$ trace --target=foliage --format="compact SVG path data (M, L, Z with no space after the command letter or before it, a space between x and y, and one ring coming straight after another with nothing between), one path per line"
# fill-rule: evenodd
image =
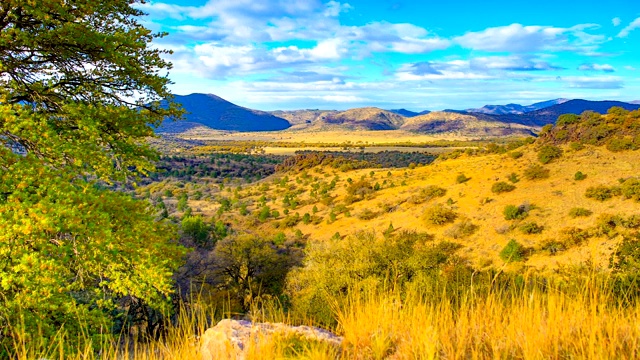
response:
M430 185L423 188L421 188L418 193L411 196L408 201L414 204L418 204L429 201L435 198L442 197L446 194L447 190L438 186L434 185Z
M525 218L528 214L524 206L507 205L504 210L503 213L506 221L507 220L512 220L521 219Z
M501 193L513 191L516 187L514 185L501 181L493 184L491 190L494 193L499 194Z
M520 180L517 174L516 173L512 173L508 176L508 180L513 183L518 183Z
M576 207L577 208L572 208L569 212L569 216L573 218L582 217L587 217L593 214L594 213L590 210L584 208Z
M521 151L513 151L507 154L514 159L518 159L522 157L523 156L523 152Z
M456 182L459 184L464 183L470 180L470 178L465 175L466 174L461 173L459 174L458 174L456 178Z
M476 232L479 228L479 226L474 224L468 219L464 219L457 223L456 223L446 230L444 234L454 239L461 239L470 236Z
M585 193L585 197L600 201L604 201L612 198L614 193L612 189L606 186L602 185L592 186L586 189Z
M524 177L529 180L539 180L549 178L550 172L550 170L545 168L542 166L538 164L531 164L524 172Z
M527 234L538 234L542 232L544 228L536 223L537 222L526 222L528 223L521 224L518 228L522 233Z
M48 341L54 337L63 323L67 333L92 337L109 331L110 312L119 298L125 296L135 298L157 309L167 310L168 298L172 291L171 273L178 265L184 250L168 240L177 236L174 227L154 221L155 214L148 204L106 189L105 184L126 183L137 175L149 172L156 154L144 141L164 117L180 115L173 104L159 102L170 97L167 87L169 80L161 75L169 66L150 42L158 37L139 23L141 12L125 0L85 1L25 1L10 0L1 2L0 51L0 207L0 347L11 348L17 332L29 333L29 341Z
M563 153L561 149L555 146L551 145L544 145L539 149L538 154L538 160L543 164L547 164L553 160L561 157Z
M635 201L640 202L640 178L627 178L621 183L620 188L621 195L627 199L632 199Z
M581 181L587 178L587 175L583 173L581 171L577 171L574 176L574 180L579 181Z
M209 233L210 229L208 225L206 225L201 216L187 216L182 221L182 230L184 235L188 237L193 241L200 246L206 246L208 242L209 238Z
M514 239L511 239L500 252L499 255L502 260L506 262L516 262L525 260L526 250L523 245L522 245Z
M423 217L425 221L429 224L434 225L442 225L453 222L457 218L457 214L451 209L447 208L440 204L428 208L424 213Z

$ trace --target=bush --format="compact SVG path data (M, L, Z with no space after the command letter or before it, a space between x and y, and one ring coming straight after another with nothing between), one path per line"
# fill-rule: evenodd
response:
M519 230L525 234L538 234L542 232L544 228L536 223L534 222L528 222L530 223L521 224L523 225L519 226Z
M519 151L513 151L508 154L511 158L516 159L518 159L522 157L523 156L523 152Z
M501 251L499 255L502 260L506 262L514 262L523 261L525 258L525 249L523 245L522 245L514 239L511 239L507 244Z
M427 223L434 225L442 225L453 222L457 218L457 214L452 210L445 207L439 204L428 209L424 213L423 217Z
M381 214L374 212L366 208L359 213L357 217L362 220L370 220L375 218Z
M587 175L583 173L581 171L577 171L574 176L574 180L579 181L583 180L587 178Z
M640 201L640 179L636 178L628 178L621 183L620 190L621 194L627 199L632 199L635 201Z
M516 183L520 181L520 180L517 174L516 173L512 173L508 176L508 180L513 183Z
M558 117L556 123L557 126L561 126L573 124L580 122L580 116L579 116L575 114L563 114Z
M456 178L456 182L459 184L467 182L467 181L471 179L467 177L463 174L459 174Z
M556 240L547 240L542 243L540 248L543 250L548 251L550 255L554 255L559 252L562 251L566 250L566 246L561 242Z
M599 186L591 187L587 188L585 195L587 197L599 201L604 201L613 197L613 193L612 189L603 185L597 185Z
M450 237L454 239L458 239L467 237L471 235L476 232L479 227L471 222L469 219L465 219L455 224L445 231L445 235Z
M572 208L569 212L569 216L573 218L580 217L585 217L589 216L593 214L593 212L587 209L583 208L575 207L577 208Z
M569 144L569 148L575 151L578 151L584 149L584 145L580 142L572 142Z
M550 145L546 145L541 147L538 153L538 159L542 164L546 164L549 163L555 159L560 158L562 155L562 150L558 147Z
M498 182L494 183L491 189L493 193L499 194L501 193L513 191L516 187L514 185L504 182Z
M435 198L444 196L446 194L447 190L443 188L434 185L430 185L425 188L421 189L418 193L408 198L408 201L414 204L419 204L430 200Z
M560 236L566 248L576 245L579 245L591 237L593 235L589 231L574 227L570 227L560 230Z
M632 138L612 138L607 142L606 147L609 150L613 152L617 152L629 150L633 150L636 148L634 142Z
M528 213L524 208L523 206L507 205L504 210L503 213L506 220L512 220L521 219L525 218L528 214Z
M524 172L524 177L529 180L539 180L549 178L550 172L549 170L537 164L531 164Z

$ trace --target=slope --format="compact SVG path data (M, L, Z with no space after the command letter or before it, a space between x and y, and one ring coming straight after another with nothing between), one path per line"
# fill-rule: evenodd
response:
M459 135L472 136L487 136L532 135L534 129L530 127L518 124L507 124L497 121L491 117L480 114L465 114L450 112L431 112L431 113L406 119L401 129L414 132L427 133L454 133Z

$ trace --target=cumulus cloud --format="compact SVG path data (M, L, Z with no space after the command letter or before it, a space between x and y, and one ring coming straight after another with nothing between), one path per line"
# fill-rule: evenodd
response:
M608 64L594 64L586 63L579 66L577 70L586 71L595 71L610 72L614 72L615 68L612 66Z
M470 60L470 68L478 70L494 70L517 71L535 71L558 70L562 69L561 67L555 66L547 62L535 58L531 56L512 55L510 56L500 56L480 57L474 58Z
M470 66L469 61L461 60L453 60L446 62L421 62L406 64L402 65L398 70L395 75L397 79L404 81L436 80L469 79L488 79L494 77L486 72L473 71Z
M638 18L637 18L633 21L627 26L621 30L617 37L624 38L628 36L632 31L638 28L640 28L640 17Z
M616 17L612 19L612 22L613 26L617 27L618 26L621 24L621 19L618 17Z
M567 28L562 28L547 26L524 26L520 24L512 24L507 26L493 27L477 32L470 32L454 38L455 42L463 47L478 50L496 52L511 52L522 53L548 50L563 51L588 51L606 40L605 36L588 34L586 30L598 28L596 24L582 24Z

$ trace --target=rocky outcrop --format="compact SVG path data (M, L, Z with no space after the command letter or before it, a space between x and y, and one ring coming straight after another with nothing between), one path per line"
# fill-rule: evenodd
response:
M247 349L251 342L257 342L258 339L273 336L277 334L284 336L298 336L312 341L325 342L338 348L342 342L342 338L326 330L314 327L306 326L291 326L280 323L253 323L249 321L241 320L231 320L228 319L220 321L216 326L207 330L202 336L200 341L202 360L216 360L220 359L237 360L245 359Z

